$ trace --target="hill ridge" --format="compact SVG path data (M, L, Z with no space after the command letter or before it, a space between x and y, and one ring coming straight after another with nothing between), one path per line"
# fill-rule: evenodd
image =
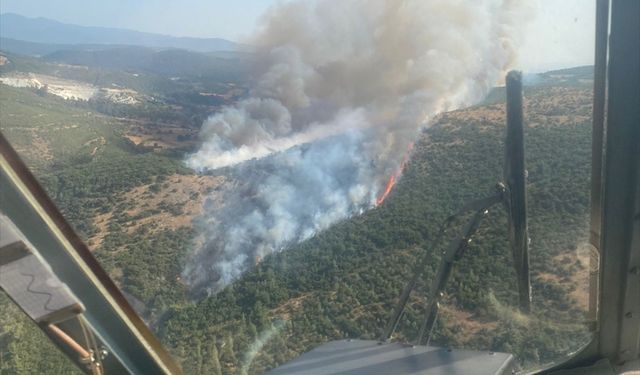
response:
M14 13L1 13L0 18L0 34L4 38L20 40L31 42L50 44L115 44L165 48L180 48L202 52L246 50L246 46L221 38L209 38L183 37L119 28L91 26L84 26L61 22L43 17L33 18L27 17Z

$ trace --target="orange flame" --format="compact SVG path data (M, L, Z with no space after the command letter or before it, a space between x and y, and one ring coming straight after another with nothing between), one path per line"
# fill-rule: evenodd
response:
M387 184L383 194L376 200L376 206L378 206L382 204L386 199L391 192L396 183L396 179L395 175L392 175L389 180Z
M387 183L384 191L382 195L376 199L376 206L380 205L384 202L391 192L404 171L405 167L409 160L410 154L413 149L414 144L410 143L399 168L395 174L391 175Z

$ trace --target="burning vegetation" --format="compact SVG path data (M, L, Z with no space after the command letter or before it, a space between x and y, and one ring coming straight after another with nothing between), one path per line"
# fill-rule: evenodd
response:
M188 165L199 171L224 169L239 182L238 188L228 192L223 209L207 213L209 225L202 226L206 242L193 253L184 272L185 279L198 291L216 292L254 265L255 260L309 238L336 222L361 213L383 203L400 177L408 158L407 150L431 118L441 111L477 101L483 97L514 60L513 46L520 36L515 27L523 22L527 11L521 2L489 0L462 3L434 0L355 0L341 1L318 0L289 2L272 7L251 43L257 48L254 83L247 98L224 108L206 119L201 131L202 147L188 158Z
M410 155L413 149L414 143L410 143L409 147L399 168L395 174L391 175L382 193L376 200L376 206L382 205L391 192L399 179L402 175L410 158Z

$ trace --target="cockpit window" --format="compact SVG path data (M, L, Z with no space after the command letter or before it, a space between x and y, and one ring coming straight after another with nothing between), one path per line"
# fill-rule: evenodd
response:
M90 5L102 20L83 19L84 15L9 1L2 2L0 60L0 129L139 314L189 374L259 374L283 364L325 342L341 339L380 339L417 264L424 267L389 340L407 343L419 341L433 283L452 239L462 236L466 242L464 256L456 256L429 338L429 346L513 353L519 370L530 370L557 362L589 342L589 275L597 271L589 241L589 226L593 84L594 2L422 1L295 0L254 2L256 6L194 2L192 11L180 10L170 22L155 3L115 10L112 3ZM473 211L448 219L470 202L496 194L496 187L505 184L506 95L505 76L510 69L522 70L531 311L523 311L504 201L490 207L469 238L463 236ZM75 372L4 295L0 297L0 372L25 374L55 368L57 373ZM185 38L168 37L155 23L170 24L171 33ZM232 31L211 23L239 23ZM251 15L257 26L245 25L243 14Z

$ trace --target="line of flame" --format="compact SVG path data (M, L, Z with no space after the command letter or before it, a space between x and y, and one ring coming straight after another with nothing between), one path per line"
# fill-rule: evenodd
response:
M407 151L404 156L403 160L399 168L395 173L396 174L391 175L387 183L384 191L382 195L376 199L376 206L382 205L387 198L390 194L396 184L398 180L402 175L409 160L411 152L414 146L413 142L409 144Z

